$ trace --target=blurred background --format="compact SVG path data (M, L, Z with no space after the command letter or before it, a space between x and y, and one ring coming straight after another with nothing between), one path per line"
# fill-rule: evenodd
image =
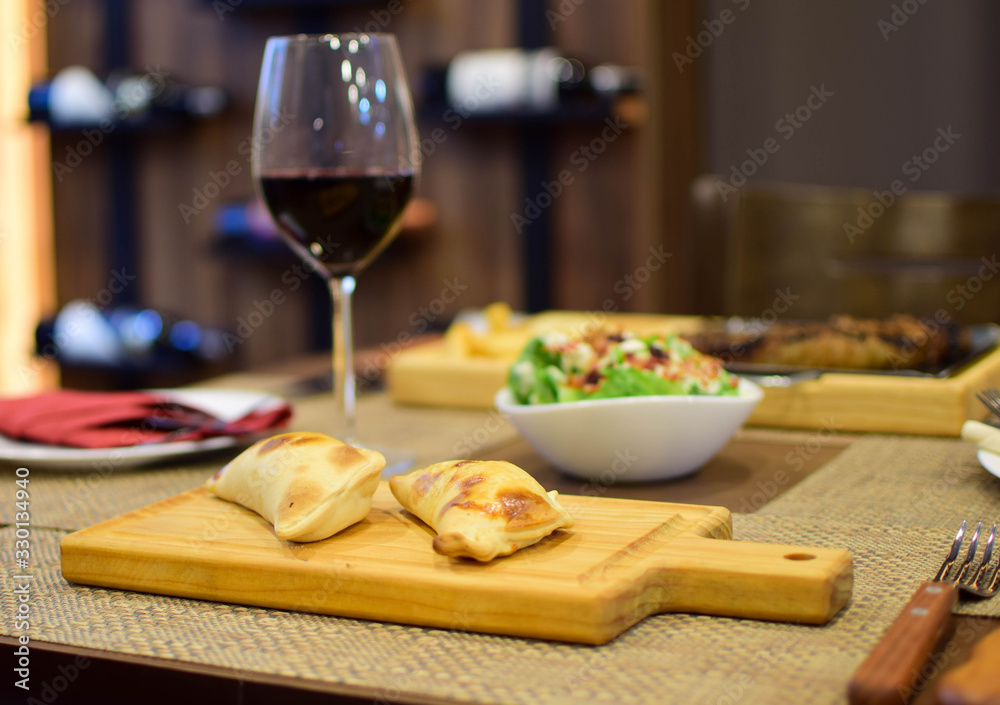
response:
M271 34L392 31L399 39L423 137L423 174L400 236L359 279L355 303L356 345L376 347L444 327L458 311L504 300L517 310L594 309L795 318L911 312L976 323L1000 318L998 164L1000 7L988 0L791 2L770 0L5 0L0 15L0 194L0 393L18 393L51 385L119 387L186 383L228 370L258 366L330 347L329 301L324 283L287 250L255 203L249 158L253 106L264 43ZM453 78L460 65L538 72L521 93Z

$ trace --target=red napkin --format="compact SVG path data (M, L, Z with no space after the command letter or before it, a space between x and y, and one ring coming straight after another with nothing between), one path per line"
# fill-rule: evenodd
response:
M84 392L72 390L62 390L23 398L0 400L0 433L14 439L44 444L88 448L120 447L151 443L197 440L215 436L248 434L283 425L291 416L291 408L287 403L260 411L254 410L236 421L224 422L205 412L173 402L164 396L145 392Z

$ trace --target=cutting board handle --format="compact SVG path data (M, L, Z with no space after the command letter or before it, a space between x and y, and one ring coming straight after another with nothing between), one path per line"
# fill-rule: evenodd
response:
M746 542L694 537L677 537L639 563L646 568L645 576L652 581L654 600L660 603L660 612L684 612L811 624L826 624L850 599L853 582L853 565L851 555L844 550Z

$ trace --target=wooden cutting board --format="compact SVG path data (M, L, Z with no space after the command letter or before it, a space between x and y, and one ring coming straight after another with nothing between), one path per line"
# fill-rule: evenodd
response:
M958 436L965 419L984 419L989 415L974 394L985 387L1000 386L1000 347L947 379L842 372L830 373L783 388L768 388L746 423L751 425L846 431ZM495 393L505 385L509 367L521 345L535 333L547 330L570 331L607 320L608 324L645 333L671 331L682 335L703 329L711 319L691 316L665 316L649 314L613 314L555 311L531 315L520 338L505 342L504 356L460 356L442 340L407 348L394 357L388 371L388 392L395 403L485 409L493 408Z
M571 530L559 531L538 544L486 564L436 555L430 546L435 532L399 506L383 481L375 495L373 508L365 520L324 541L299 544L278 539L270 525L256 514L198 488L65 537L62 543L62 571L67 582L258 606L436 627L596 644L605 643L651 613L687 612L814 624L827 623L852 595L853 563L847 551L731 541L730 511L720 507L563 495L559 499L577 522Z

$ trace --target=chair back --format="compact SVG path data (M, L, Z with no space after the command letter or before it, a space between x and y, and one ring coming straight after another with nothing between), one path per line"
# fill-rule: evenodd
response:
M715 175L701 175L692 185L698 267L695 276L697 290L705 292L699 312L769 318L778 313L783 320L824 319L836 313L880 318L897 312L969 323L1000 321L1000 199L974 198L935 192L908 191L897 181L897 191L849 189L809 185L749 182L736 193L718 186L728 182Z

